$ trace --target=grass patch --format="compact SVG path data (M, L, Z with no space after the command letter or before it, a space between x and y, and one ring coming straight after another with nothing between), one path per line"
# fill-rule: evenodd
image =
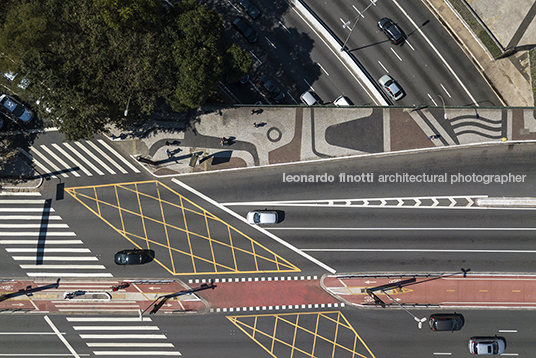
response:
M503 53L502 49L498 46L494 40L486 30L475 17L471 11L467 7L463 1L459 0L449 0L453 7L460 15L462 17L469 27L480 40L488 50L495 59L499 58Z

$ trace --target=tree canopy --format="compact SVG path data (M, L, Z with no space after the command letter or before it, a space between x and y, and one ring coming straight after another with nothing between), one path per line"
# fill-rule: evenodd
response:
M123 115L128 106L129 118L139 118L148 115L154 110L157 99L162 98L176 111L182 111L202 105L221 79L235 80L248 71L252 65L250 56L238 46L222 40L222 17L194 0L183 0L173 8L165 9L159 0L1 0L3 12L0 16L0 71L13 71L28 79L32 85L28 88L35 100L41 100L40 116L48 115L69 140L88 138L104 129L109 122L121 126L130 122Z

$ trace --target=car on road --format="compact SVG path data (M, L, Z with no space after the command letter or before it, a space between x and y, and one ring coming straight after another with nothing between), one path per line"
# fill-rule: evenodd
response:
M354 105L353 103L348 97L340 95L333 103L333 104L339 107L345 107L349 106Z
M30 122L34 117L33 112L28 109L22 104L13 98L13 97L3 94L0 97L0 105L4 108L8 110L16 119L20 120L25 123Z
M459 331L463 326L465 321L463 315L455 313L449 314L451 313L443 313L439 314L434 314L429 317L429 326L432 331Z
M233 20L232 25L249 43L253 43L257 41L258 37L257 33L246 20L240 17L237 17Z
M239 0L237 3L238 7L248 14L251 18L255 20L259 18L261 14L261 11L254 5L248 0Z
M382 76L378 81L379 83L393 100L397 101L404 97L405 95L404 91L402 89L396 81L390 76L386 74L386 75Z
M278 214L276 211L264 210L255 210L257 211L252 211L247 214L247 220L249 224L254 225L276 224L278 221Z
M378 22L378 26L391 41L395 45L405 42L406 36L402 29L394 22L388 18L383 18Z
M320 100L316 94L314 92L310 91L305 91L300 97L301 102L308 106L312 106L316 104L320 104Z
M477 355L499 355L504 353L506 346L506 341L504 337L490 336L482 336L478 337L471 337L469 341L469 349L470 353Z
M150 250L134 249L127 250L123 250L116 253L114 257L114 262L118 265L137 265L144 264L153 260L154 255L154 251Z
M268 76L264 75L259 79L258 83L261 85L261 86L277 104L281 102L285 99L285 95L280 89Z

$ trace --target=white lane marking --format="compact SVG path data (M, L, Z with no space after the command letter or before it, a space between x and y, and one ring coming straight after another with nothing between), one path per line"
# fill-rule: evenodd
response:
M114 343L103 343L99 342L97 343L87 343L88 348L89 347L143 347L161 347L174 348L174 345L171 343L152 343L136 342L118 343L120 342Z
M136 173L142 173L136 167L125 158L122 156L103 140L101 139L96 140L110 152L120 159L124 163L132 170Z
M40 216L32 215L0 215L0 220L42 220L44 216L38 215ZM60 216L54 215L50 216L46 215L47 220L62 220Z
M53 261L98 261L98 258L94 256L47 256L42 258L44 262ZM12 256L13 259L17 261L35 261L36 257L34 256Z
M400 61L402 62L402 59L401 58L391 46L390 48L393 53L399 60Z
M433 355L441 355L448 356L452 355L452 353L444 352L445 353L441 352L434 352Z
M25 200L9 199L1 199L0 202L0 204L39 204L41 205L45 203L46 201L47 200L41 199L29 199Z
M390 73L389 72L385 66L379 61L378 60L379 65L383 68L386 73Z
M104 273L100 274L96 273L68 273L46 272L41 272L37 273L29 272L28 271L27 276L32 277L81 277L85 278L94 277L94 278L101 277L112 277L114 276L110 273Z
M31 236L31 237L35 236L39 237L41 235L39 231L33 232L6 232L0 231L0 236L16 236L14 237ZM77 235L73 232L49 232L47 231L46 235L47 237L58 236L75 236Z
M269 40L268 37L265 36L266 41L275 49L277 48L274 43Z
M45 151L64 167L63 171L64 170L67 170L71 172L75 177L80 177L80 174L78 173L68 164L61 158L54 153L51 149L44 145L39 146Z
M91 141L86 141L88 144L102 156L111 163L124 174L128 174L128 172L123 168L115 161L102 150L94 143Z
M37 265L30 264L26 265L18 265L23 269L105 269L107 268L103 265Z
M105 175L103 172L92 163L79 152L68 143L63 143L63 145L76 155L98 174L101 175ZM79 144L78 144L79 146L81 145Z
M39 161L35 159L27 152L23 149L19 147L18 146L18 150L24 155L31 161L37 165L39 167L46 173L50 173L51 171L40 162ZM55 175L51 174L51 178L57 178Z
M475 106L479 106L478 102L477 102L458 76L450 66L448 62L444 58L432 43L426 36L421 29L409 16L404 9L400 6L396 0L392 0L393 2L407 18L426 41L429 45L434 51L454 77L470 98Z
M406 39L405 43L414 51L415 51L414 47L410 44L410 42Z
M90 176L94 175L90 172L75 159L73 157L57 144L56 143L52 143L51 145L64 156L67 158L72 162L81 170L87 175Z
M38 192L0 192L0 196L40 196L42 195Z
M74 331L75 330L160 330L159 327L155 326L73 326Z
M79 334L80 338L85 339L167 339L166 335L162 334Z
M516 353L502 353L501 356L517 356L520 354Z
M68 228L70 227L66 224L0 224L0 228Z
M75 142L76 145L81 149L94 160L103 167L111 174L116 174L116 172L114 171L109 167L102 161L96 156L87 148L81 143L79 142Z
M433 98L428 92L427 94L428 96L431 101L433 102L434 106L438 107L437 106L437 103L436 102Z
M8 245L13 244L26 244L35 245L39 244L39 240L0 240L0 244ZM45 243L46 241L46 245L65 244L83 244L82 240L50 240L46 239L48 240L42 242Z
M67 341L63 335L56 327L52 322L48 316L44 316L45 321L46 321L54 332L55 332L57 336L63 343L75 358L80 358L80 357L70 344Z
M181 352L165 351L153 351L155 352L147 351L93 351L93 354L97 356L99 355L112 356L112 355L119 356L129 356L133 357L140 356L182 356Z
M328 271L332 273L336 273L336 270L328 266L311 256L287 242L278 237L277 236L258 226L250 226L256 229L263 233L274 240L305 258L309 260ZM178 180L173 177L172 181L187 190L208 202L238 219L248 225L246 219L240 215L224 206L220 204L214 200L203 194L193 188Z
M52 208L10 208L2 207L4 208L0 208L0 212L14 212L12 211L21 212L54 212L54 209Z
M346 249L302 249L303 251L322 252L439 252L462 253L527 253L532 254L536 253L536 250L497 250L475 249L466 249L462 250L450 249L403 249L399 248L393 249L354 249L348 248Z
M536 228L502 227L475 228L473 227L457 228L443 227L445 228L427 227L421 227L407 228L409 227L396 228L360 227L361 228L351 227L283 227L270 227L269 230L308 230L315 231L313 230L346 231L530 231L536 231Z
M140 318L136 317L81 317L68 317L66 318L68 322L141 322ZM149 317L144 317L142 322L150 322L153 320Z
M38 251L41 253L56 253L63 252L90 253L91 251L87 248L45 248L41 250ZM6 248L7 253L8 252L12 252L31 253L37 253L38 250L35 248Z
M323 67L320 63L316 63L327 76L329 76L329 74Z
M450 94L442 84L440 82L440 85L444 91L447 95L447 96L451 98L452 96Z
M498 330L498 332L503 333L517 333L517 330Z
M53 169L55 173L59 173L62 177L68 178L69 176L63 172L67 170L71 171L68 169L62 169L57 166L51 161L35 147L32 147L32 152L36 154L46 163Z

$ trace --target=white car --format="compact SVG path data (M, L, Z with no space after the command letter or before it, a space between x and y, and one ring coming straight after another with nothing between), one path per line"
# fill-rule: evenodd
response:
M506 339L502 337L492 336L487 337L472 337L469 341L469 349L470 353L478 355L499 355L505 352L506 344Z
M278 215L276 211L263 210L261 211L252 211L247 214L247 220L249 224L253 225L276 224L278 221Z
M392 77L388 75L383 75L378 81L379 83L394 101L397 101L404 97L405 94L401 87L398 84Z
M30 110L13 98L4 94L0 96L0 104L10 112L11 112L13 116L25 123L29 122L33 119L34 115Z

